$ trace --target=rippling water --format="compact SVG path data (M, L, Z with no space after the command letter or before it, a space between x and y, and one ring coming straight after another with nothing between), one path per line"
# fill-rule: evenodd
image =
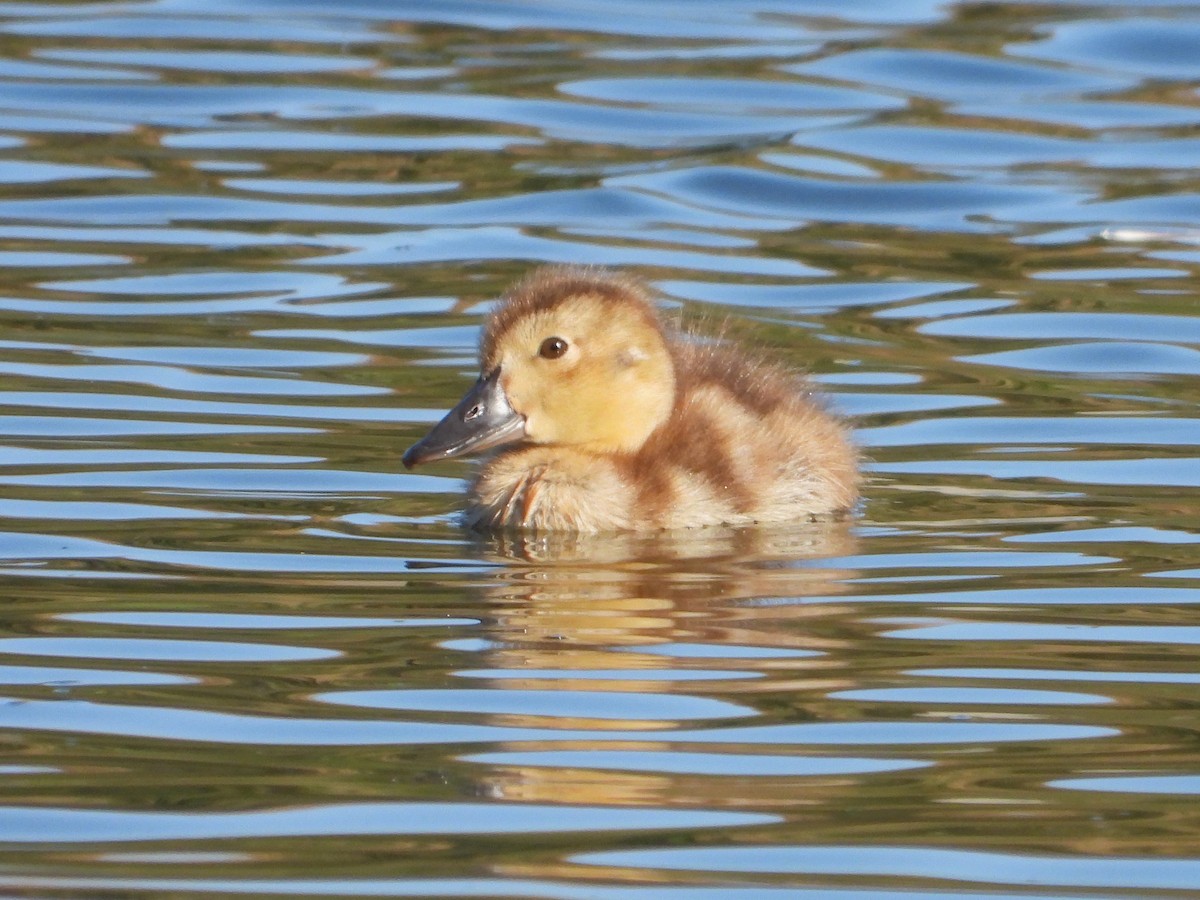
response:
M0 580L0 891L24 897L274 895L598 898L1138 897L1200 893L1198 386L1200 371L1200 5L779 2L150 0L143 3L0 3ZM857 427L872 473L862 514L849 526L594 539L470 538L453 521L469 463L403 474L398 455L469 383L479 319L506 284L540 261L590 262L637 271L689 322L714 323L813 373Z

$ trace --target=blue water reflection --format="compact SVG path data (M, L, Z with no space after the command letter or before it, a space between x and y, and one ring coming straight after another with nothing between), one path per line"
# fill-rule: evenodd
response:
M155 0L70 2L0 6L0 437L0 685L0 891L17 896L435 896L713 900L1192 896L1200 884L1197 752L1191 729L1200 628L1197 426L1200 112L1200 7L1195 2L995 5L899 0L853 5L827 0L502 0ZM804 370L855 427L867 478L864 502L847 521L645 535L467 534L456 519L472 464L456 460L407 473L399 456L474 380L481 321L505 287L538 262L615 266L643 278L682 327Z

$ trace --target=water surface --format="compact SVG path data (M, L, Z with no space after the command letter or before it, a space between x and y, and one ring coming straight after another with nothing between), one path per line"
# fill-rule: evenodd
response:
M1200 890L1200 756L1196 748L1200 581L1197 269L1200 265L1200 6L1183 0L1145 5L770 2L472 3L149 0L0 6L0 589L0 890L21 897L398 896L711 900L1191 896ZM857 429L871 477L860 515L843 525L583 539L465 535L454 520L472 464L454 461L407 474L398 457L470 383L480 320L507 283L544 261L618 266L644 277L691 328L717 328L813 375Z

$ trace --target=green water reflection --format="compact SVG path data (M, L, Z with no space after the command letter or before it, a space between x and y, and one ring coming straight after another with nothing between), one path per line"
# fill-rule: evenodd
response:
M833 4L448 4L164 1L139 5L58 3L0 8L0 596L0 887L16 896L354 895L681 898L1184 895L1198 888L1194 694L1200 581L1197 528L1197 170L1194 3L1150 9L908 3L849 10ZM480 316L511 281L539 262L591 263L635 270L689 328L726 335L809 372L857 426L870 480L856 517L811 527L603 537L465 534L455 522L470 464L403 473L398 457L470 383Z

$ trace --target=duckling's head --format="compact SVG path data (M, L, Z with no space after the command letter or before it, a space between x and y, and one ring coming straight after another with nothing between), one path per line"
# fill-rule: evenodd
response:
M508 292L486 325L481 344L481 377L468 393L427 436L407 451L403 459L406 468L430 460L454 457L520 441L545 445L563 445L607 455L636 451L673 410L676 389L674 367L662 325L643 287L631 280L587 269L551 268L536 271Z

